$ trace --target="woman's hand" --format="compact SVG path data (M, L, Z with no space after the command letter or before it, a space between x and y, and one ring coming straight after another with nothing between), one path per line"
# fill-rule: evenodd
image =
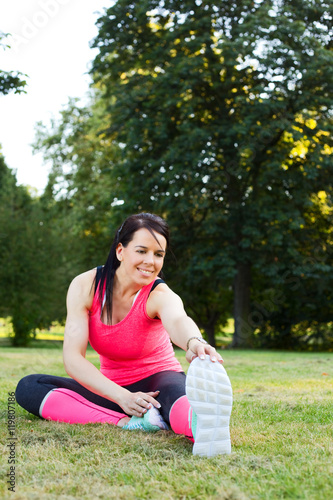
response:
M186 360L190 363L194 358L198 357L205 360L206 355L209 355L212 362L220 362L222 365L223 360L219 353L213 347L208 344L206 344L194 339L190 341L189 348L186 353Z
M137 392L133 393L127 390L122 400L117 402L127 415L133 415L138 417L142 417L144 413L153 406L159 409L161 406L159 402L153 399L158 396L160 391L150 392L146 393L142 392Z

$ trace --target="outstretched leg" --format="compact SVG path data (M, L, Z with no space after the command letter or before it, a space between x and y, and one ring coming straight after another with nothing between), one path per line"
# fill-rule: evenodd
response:
M224 368L220 363L211 361L208 355L204 361L196 357L190 365L187 374L174 372L162 372L140 382L149 383L148 387L137 389L149 391L160 390L160 394L157 399L161 404L161 415L175 433L184 435L194 442L193 453L205 456L213 456L219 454L227 454L231 452L231 446L229 428L229 423L232 406L232 391L229 378Z
M108 423L117 425L119 421L127 416L119 406L108 400L91 392L72 379L63 377L36 374L24 377L19 383L16 390L16 399L19 405L31 413L42 418L69 423Z
M229 423L232 407L232 391L229 378L223 366L219 363L211 361L208 355L204 361L196 357L191 363L187 374L186 385L186 394L193 411L192 418L192 429L194 438L193 455L214 456L220 454L229 454L231 450Z

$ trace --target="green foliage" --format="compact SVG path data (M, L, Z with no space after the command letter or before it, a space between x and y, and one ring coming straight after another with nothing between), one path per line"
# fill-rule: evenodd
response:
M5 95L12 91L15 93L25 93L24 87L25 87L27 83L26 80L22 80L21 77L26 77L27 75L17 71L11 71L9 72L0 70L0 94ZM5 45L1 40L9 35L0 32L0 48L10 48L9 45Z
M62 320L65 313L65 297L68 279L64 272L66 256L62 254L62 246L63 236L54 228L50 212L46 211L39 199L32 198L25 187L16 185L16 178L5 164L3 157L0 157L0 228L1 248L0 271L0 316L11 316L14 333L12 339L13 346L27 345L32 337L35 329L49 326L53 320Z
M332 349L333 344L331 320L333 316L332 301L333 268L332 263L333 248L332 243L332 218L333 210L330 196L321 190L317 196L313 196L310 204L304 213L302 224L294 230L298 232L298 246L296 250L301 257L299 262L292 258L293 255L289 249L285 256L275 257L276 261L270 272L270 276L266 277L257 272L255 276L255 291L253 298L253 305L251 318L252 326L258 330L256 337L256 344L262 347L295 349L300 348L316 350Z
M327 1L292 2L288 0L236 1L167 0L162 4L156 0L137 2L119 0L98 20L99 33L93 45L99 50L92 69L95 86L91 104L84 108L71 101L60 122L51 124L51 131L40 126L36 147L55 163L47 194L57 200L63 222L77 238L77 269L81 261L92 267L105 251L105 242L119 220L131 213L143 210L156 212L166 217L172 229L172 240L176 263L170 258L166 265L166 276L169 283L184 299L186 307L213 344L215 334L231 312L235 319L234 346L249 346L258 341L269 344L272 336L279 338L279 330L290 332L273 345L296 345L290 337L293 325L306 321L312 324L317 310L321 324L331 317L326 291L330 290L332 275L331 249L332 201L332 111L329 90L333 85L333 55L329 34L332 27L332 15ZM267 310L264 304L271 291L284 298ZM290 278L299 280L305 292L295 294L290 284ZM323 252L323 258L310 261L315 251Z
M115 228L111 217L112 207L117 197L117 183L110 174L115 164L119 159L119 147L107 139L103 130L106 125L108 117L102 102L94 99L90 107L80 107L77 100L73 99L69 101L67 109L63 111L60 122L52 121L50 130L43 123L38 123L35 150L44 151L45 158L52 161L53 167L49 182L43 197L55 206L57 221L70 236L70 244L67 250L72 262L72 267L74 275L103 263L109 250L112 235Z
M155 0L148 0L138 3L119 0L98 21L99 32L94 45L100 51L94 62L93 75L110 112L110 121L106 133L110 139L123 144L123 161L113 169L128 211L151 210L166 214L176 232L177 245L194 244L193 256L187 259L188 274L200 276L200 294L209 297L212 287L207 275L220 278L215 291L221 296L234 283L235 345L250 345L253 327L249 323L251 274L258 273L275 285L278 281L273 274L284 269L287 259L289 268L302 268L304 257L304 216L313 204L313 196L322 190L332 192L332 119L329 89L333 84L333 54L328 34L332 26L332 16L327 2L249 1L165 1L163 7ZM330 221L319 213L318 217L328 232ZM190 294L194 291L190 280L181 284ZM306 253L312 253L313 241L306 240ZM192 241L200 235L197 246Z
M8 92L14 91L14 93L24 93L23 87L24 88L27 82L21 79L22 73L18 72L6 72L0 70L0 94L4 95L10 93Z

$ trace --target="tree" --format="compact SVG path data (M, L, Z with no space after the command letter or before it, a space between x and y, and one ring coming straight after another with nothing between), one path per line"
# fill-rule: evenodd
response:
M321 350L332 349L333 343L333 319L332 296L333 274L333 249L332 232L333 212L332 201L326 192L322 191L312 198L312 203L305 212L303 226L300 230L298 251L303 257L300 267L291 268L287 261L279 263L280 270L279 275L280 281L274 289L270 285L267 281L256 286L256 296L253 301L252 326L257 329L256 342L259 347Z
M26 86L27 81L21 79L22 76L26 77L27 75L17 71L8 71L10 72L0 70L0 94L5 95L12 91L15 93L25 93L24 87ZM10 45L4 44L1 40L7 37L9 35L0 32L0 47L4 48L10 48Z
M13 345L18 346L27 345L34 334L36 328L48 327L54 320L62 320L65 315L65 296L68 285L68 276L66 272L66 256L62 251L64 237L52 223L52 213L46 209L38 198L32 198L25 187L16 185L16 177L5 164L4 159L0 155L0 229L1 247L0 270L0 315L11 317L14 333L12 340Z
M68 285L68 267L67 254L63 250L65 241L70 248L70 238L55 221L55 200L49 200L46 195L41 198L32 197L26 187L17 185L15 175L6 165L3 157L0 153L0 241L1 245L0 264L0 314L11 317L14 333L12 340L13 345L27 345L34 334L36 328L48 327L55 320L63 320L65 313L65 296ZM11 91L17 93L24 92L26 81L21 79L22 73L0 71L0 94L7 94ZM8 35L0 34L0 40ZM0 42L2 47L9 47Z
M108 117L103 100L95 97L87 108L81 108L76 100L71 99L59 122L52 121L50 128L40 123L37 130L36 149L44 152L45 159L52 161L53 167L45 194L49 200L57 199L57 223L65 225L75 238L67 252L71 255L73 266L80 272L88 267L94 267L99 262L103 262L110 245L110 238L116 228L129 213L128 204L119 203L119 183L113 172L121 161L121 147L106 138L102 132L106 125ZM184 246L184 235L179 239L175 231L173 239L174 245L177 250L177 265L171 257L165 267L168 281L185 299L187 308L206 333L212 345L215 345L215 334L230 315L230 291L226 291L224 300L221 300L221 289L224 285L219 275L215 276L214 287L209 289L209 304L207 287L205 299L201 294L203 273L199 276L192 273L189 264L193 259L198 261L202 246L202 236L199 230L195 232L187 214L186 221L188 238ZM213 281L207 261L201 260L201 270L212 285ZM201 214L193 212L190 216L199 221ZM169 223L173 226L172 213L169 213Z
M166 0L163 4L156 0L146 0L134 3L127 0L118 0L98 21L99 32L93 45L100 51L94 62L92 75L101 92L110 117L105 133L108 139L122 145L122 161L115 165L111 174L116 179L129 212L144 209L167 214L176 225L177 243L190 241L191 231L201 235L200 261L193 255L188 263L193 275L199 275L205 269L205 279L201 280L200 294L209 296L210 284L207 276L219 277L219 292L233 286L235 327L233 346L251 345L253 328L249 319L251 312L251 289L254 274L264 274L274 285L280 281L281 263L302 271L303 256L301 249L303 216L319 191L332 192L332 112L329 91L333 84L331 28L332 18L329 2L320 0L304 1L287 0L237 1ZM187 227L184 218L194 223Z
M56 241L50 228L46 223L45 217L38 199L32 199L26 187L16 185L16 177L6 165L3 157L0 153L0 237L1 247L0 270L0 314L11 316L14 332L13 345L26 345L37 327L48 326L54 320L64 316L63 307L59 306L59 296L57 291L60 281L61 272L50 272L50 262L55 256ZM12 91L19 93L25 92L26 81L21 79L23 73L10 71L0 71L0 94L5 95ZM1 32L0 37L0 47L10 48L1 41L6 35Z
M91 267L95 267L105 261L111 243L111 239L116 226L112 216L113 206L117 204L117 183L110 174L114 165L119 160L119 146L115 145L105 137L104 129L107 122L107 113L102 102L95 97L87 107L81 107L77 99L70 99L67 108L61 114L61 119L57 121L53 120L49 127L39 122L35 144L35 149L44 153L44 158L52 162L53 167L45 193L45 197L49 200L56 200L57 222L67 228L66 232L71 235L71 242L68 251L71 257L72 267L77 274Z

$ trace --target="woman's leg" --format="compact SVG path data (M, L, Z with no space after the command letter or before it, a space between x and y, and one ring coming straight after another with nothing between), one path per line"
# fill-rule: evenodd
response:
M191 420L191 416L192 412L185 392L185 385L186 377L184 372L164 371L153 375L131 385L125 387L133 392L139 391L146 392L161 391L156 399L161 405L160 412L164 420L171 428L175 433L184 435L192 439Z
M37 374L24 377L19 383L16 390L16 399L19 405L31 413L42 418L70 423L78 423L82 424L89 423L105 422L117 425L119 421L127 416L119 406L112 402L104 398L93 393L74 380L69 378Z
M232 404L232 392L229 379L223 367L218 363L212 363L207 356L206 360L194 359L189 367L187 378L183 372L164 371L153 375L126 387L130 391L135 392L140 391L144 392L161 391L156 399L161 403L160 413L175 433L184 435L195 440L194 454L210 456L221 453L230 453L231 448L229 430L229 422ZM127 416L118 405L89 391L73 379L46 375L31 375L22 379L17 386L16 394L17 402L28 411L38 416L55 420L73 423L104 422L116 424Z
M191 363L187 373L186 386L186 393L192 409L192 426L194 437L193 455L212 456L220 454L229 454L231 451L231 446L229 424L232 407L232 390L229 378L223 366L217 362L211 362L208 356L204 359L195 358Z
M190 365L187 374L167 371L156 374L132 385L130 390L147 392L159 390L161 394L156 398L161 404L160 413L175 433L184 435L194 441L193 453L206 456L230 453L231 449L229 423L232 406L232 391L229 378L223 366L217 362L211 362L208 355L204 361L196 357Z

